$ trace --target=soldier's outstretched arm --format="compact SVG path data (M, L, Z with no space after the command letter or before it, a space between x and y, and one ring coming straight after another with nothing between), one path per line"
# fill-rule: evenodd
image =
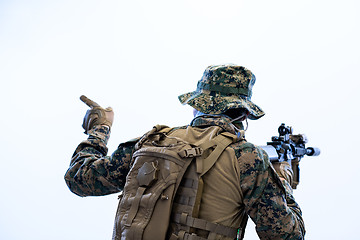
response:
M303 239L305 234L305 229L301 211L292 194L292 190L289 184L283 179L281 181L264 153L260 148L251 145L241 151L238 158L240 166L241 186L243 194L245 207L246 211L255 224L257 233L261 239L292 239L296 240Z
M111 156L107 156L108 151L107 144L110 136L110 132L113 119L112 109L108 108L104 109L98 104L82 95L81 100L87 104L91 108L86 113L83 123L83 127L89 138L79 144L74 153L71 160L70 165L65 175L65 180L70 190L74 193L80 196L94 196L105 195L122 191L125 181L126 176L130 168L131 156L135 142L121 144L115 152Z

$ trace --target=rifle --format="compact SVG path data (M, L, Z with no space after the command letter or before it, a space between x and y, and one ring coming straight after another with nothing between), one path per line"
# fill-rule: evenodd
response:
M285 125L283 122L278 129L279 136L274 136L271 138L271 142L267 142L267 146L259 146L268 154L270 162L280 162L287 161L292 166L293 176L293 181L292 188L295 190L300 181L300 173L299 162L305 155L310 156L318 156L320 153L320 149L313 147L305 147L305 145L308 141L307 137L303 134L299 134L295 135L291 133L293 133L293 128Z

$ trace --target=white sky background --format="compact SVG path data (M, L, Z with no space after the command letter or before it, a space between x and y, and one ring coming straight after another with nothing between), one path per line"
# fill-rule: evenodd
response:
M296 199L302 208L307 230L307 239L359 239L358 232L360 211L358 205L359 194L358 123L360 49L359 44L360 3L355 0L329 1L291 1L287 0L261 1L222 0L152 1L139 0L129 1L12 1L0 0L0 100L2 104L0 123L2 127L0 143L1 156L0 193L0 239L12 240L29 239L110 239L117 203L117 196L80 198L69 191L63 179L73 153L78 143L86 138L81 127L83 117L88 107L78 99L83 93L105 107L112 106L116 114L108 151L113 152L119 143L140 135L158 123L174 126L188 124L192 119L190 107L180 105L177 95L194 90L205 68L212 64L235 63L251 69L257 77L252 100L264 109L266 116L257 121L249 121L248 140L262 146L277 133L277 127L283 122L294 127L295 133L305 133L309 139L308 146L321 147L321 157L305 157L301 163L301 182L295 193ZM249 223L245 239L257 239L253 224Z

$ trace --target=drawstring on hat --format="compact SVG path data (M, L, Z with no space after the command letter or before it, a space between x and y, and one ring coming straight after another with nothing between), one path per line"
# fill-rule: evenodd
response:
M235 122L241 123L241 125L243 121L237 121L244 117L244 115L240 115L242 116L238 116L237 118L233 119L230 121L234 126L237 131L238 131L242 130L240 129L236 126L237 123ZM244 121L246 122L246 128L244 128L244 130L245 132L248 128L248 121L247 116Z

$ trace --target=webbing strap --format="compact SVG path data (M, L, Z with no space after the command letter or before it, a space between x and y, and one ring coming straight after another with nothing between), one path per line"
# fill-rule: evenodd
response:
M174 233L171 235L169 240L206 240L208 239L204 238L198 236L194 234L190 234L184 231L185 230L180 230L178 234L179 235L174 234Z
M196 172L199 173L199 177L197 194L196 195L195 204L193 208L193 216L197 217L199 213L201 200L203 191L203 181L201 177L203 175L213 166L218 159L221 154L226 148L229 145L233 142L233 138L228 137L230 136L220 134L211 140L203 143L199 146L203 149L207 149L213 146L216 146L214 150L212 151L208 157L204 159L198 158L196 160Z
M197 172L200 173L200 176L204 175L215 163L221 154L225 149L227 146L233 142L233 139L228 136L223 136L225 135L220 134L210 141L204 143L199 146L203 149L207 149L213 146L216 146L212 153L205 159L197 158L196 161Z
M196 186L195 187L195 183L194 179L189 178L185 178L185 176L182 181L182 186L188 188L195 188Z
M194 234L185 233L183 239L186 240L206 240L206 238L200 237Z
M175 198L177 199L176 200L175 202L179 204L185 205L192 206L195 204L196 200L196 198L195 197L183 196L179 196Z
M196 218L192 217L185 213L181 213L183 214L177 214L173 217L173 221L180 224L199 229L208 231L208 232L222 235L227 237L234 238L237 236L237 231L239 231L235 228L229 227L219 224L210 222L203 219Z
M192 211L193 216L197 217L199 215L201 199L203 191L204 184L202 178L199 178L198 183L197 191L194 205L193 206L193 213Z
M128 217L126 221L125 226L130 227L132 223L132 222L136 215L138 211L139 206L141 198L146 188L144 187L139 187L137 190L136 194L134 198L134 200L129 211Z

